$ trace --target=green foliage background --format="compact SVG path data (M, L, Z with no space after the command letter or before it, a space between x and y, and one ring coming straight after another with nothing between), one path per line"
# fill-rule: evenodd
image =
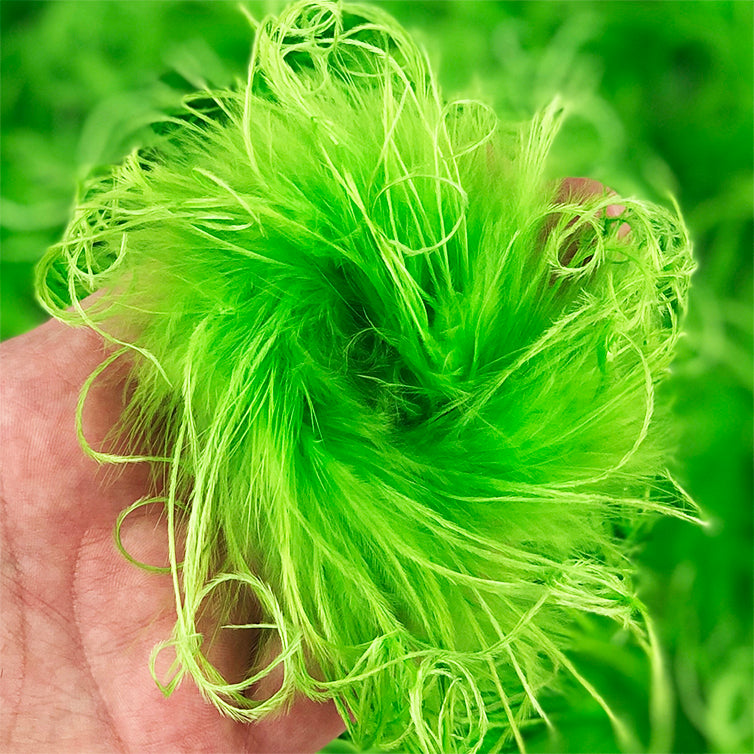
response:
M678 199L694 238L699 269L694 279L688 333L670 385L683 428L677 461L677 475L711 520L706 530L672 520L661 520L647 536L641 558L643 596L656 618L675 692L674 715L651 721L647 712L648 674L639 654L598 623L587 625L581 661L589 676L634 728L647 748L681 752L752 752L752 391L754 385L752 299L754 159L753 152L753 4L746 2L483 2L382 2L423 40L437 66L448 96L470 94L491 103L507 118L524 119L559 93L574 113L557 142L551 163L552 176L583 175L594 177L622 192L667 202L669 191ZM117 160L146 135L152 115L201 83L228 84L245 69L251 30L233 2L133 2L2 0L2 128L0 229L3 339L24 332L45 319L32 296L32 268L46 247L58 239L70 212L78 179L91 169ZM536 751L602 752L618 749L602 712L574 688L572 697L547 700L562 735L555 740L533 730L529 746ZM250 7L257 16L281 6L253 2ZM350 751L344 740L327 750Z

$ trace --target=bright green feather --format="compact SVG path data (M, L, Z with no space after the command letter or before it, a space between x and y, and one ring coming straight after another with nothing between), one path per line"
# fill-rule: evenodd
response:
M601 701L566 655L579 613L606 615L643 638L643 610L635 595L626 534L656 510L691 518L692 506L667 494L668 423L655 404L655 392L673 357L693 265L685 227L676 213L632 198L600 196L565 204L544 177L544 164L563 115L556 102L531 123L511 127L476 101L445 103L423 53L391 18L373 7L305 1L258 25L248 79L231 90L198 92L160 126L161 139L85 187L63 241L50 250L38 268L38 294L50 313L103 331L132 360L130 400L120 428L121 452L93 455L114 463L149 456L164 487L162 503L168 516L178 619L170 641L180 664L167 692L188 672L211 702L236 719L253 720L288 703L296 692L336 701L356 742L423 752L499 751L534 717L546 717L536 693L569 672ZM209 605L226 624L255 602L261 608L259 657L279 639L286 681L272 698L258 702L243 693L272 668L255 665L244 683L230 684L208 663L197 620ZM605 219L605 208L618 203L626 207L618 222ZM180 532L186 532L185 560L177 563ZM80 301L94 290L103 294L84 309Z

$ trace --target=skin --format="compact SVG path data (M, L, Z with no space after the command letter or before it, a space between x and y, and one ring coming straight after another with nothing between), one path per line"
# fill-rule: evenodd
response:
M568 177L560 181L555 197L556 201L564 203L584 203L593 197L598 197L615 195L616 192L595 179L580 177ZM578 250L578 240L574 239L573 243L564 250L560 257L560 262L566 266L570 264ZM603 214L610 219L619 218L626 209L623 205L607 205ZM626 223L622 223L619 227L617 232L618 238L625 238L630 231L630 226Z
M100 466L83 453L76 438L74 420L77 398L84 380L106 355L98 335L51 322L0 345L1 393L0 519L2 632L0 684L0 749L4 752L242 752L316 752L345 728L333 706L299 698L285 715L267 718L256 724L235 723L204 701L188 677L169 699L160 693L149 673L148 662L153 646L168 637L176 617L170 576L146 572L128 563L114 546L113 530L118 512L147 492L147 469L137 464L117 470ZM135 514L123 531L124 546L137 558L156 565L165 561L165 533L154 510L148 507ZM94 448L118 416L121 396L115 383L92 389L84 416L84 431ZM243 667L249 649L240 641L221 640L214 657L220 670Z

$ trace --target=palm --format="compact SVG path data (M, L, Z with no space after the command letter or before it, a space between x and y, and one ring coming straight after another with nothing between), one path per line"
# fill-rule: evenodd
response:
M74 412L82 381L103 358L103 347L94 334L51 323L2 345L2 613L2 750L36 751L53 744L55 751L222 752L263 751L316 751L343 728L332 706L299 700L285 716L246 726L221 717L187 680L168 700L161 695L150 675L147 661L154 645L169 636L174 617L171 577L144 572L129 564L115 548L112 533L117 513L146 492L146 469L131 466L115 477L111 469L101 468L82 453L75 434ZM119 409L117 390L92 390L84 421L88 437L96 444L115 420ZM145 561L160 562L164 546L157 522L146 513L130 524L126 535ZM233 647L226 648L225 661L233 665Z

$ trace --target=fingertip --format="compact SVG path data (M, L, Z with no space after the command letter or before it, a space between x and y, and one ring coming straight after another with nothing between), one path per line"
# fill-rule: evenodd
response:
M625 205L615 204L617 205L608 205L605 211L607 218L613 219L618 217L622 215L626 210Z

